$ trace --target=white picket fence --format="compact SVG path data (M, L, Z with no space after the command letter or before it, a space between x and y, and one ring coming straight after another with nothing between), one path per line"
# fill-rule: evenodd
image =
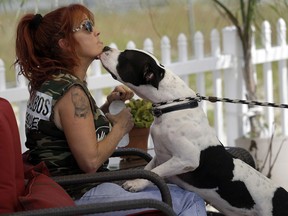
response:
M178 37L178 61L171 61L171 47L169 38L164 36L161 41L161 57L159 57L162 64L169 68L177 74L189 85L189 76L196 76L196 82L192 84L191 88L196 92L204 96L210 96L225 97L233 99L245 99L245 93L241 67L243 63L242 53L239 39L235 27L225 27L220 34L216 29L212 30L210 35L211 53L207 54L204 53L204 38L201 32L196 33L192 42L193 52L193 57L188 57L188 44L187 37L181 33ZM280 18L277 23L277 40L276 45L271 45L272 31L269 21L263 22L261 31L262 39L262 47L257 49L253 42L253 48L252 52L254 65L262 65L262 67L257 67L257 74L263 73L263 86L258 85L259 93L259 101L275 102L287 104L288 98L287 83L288 85L287 70L288 48L286 41L286 24L284 20ZM249 131L247 106L239 104L231 104L218 102L213 104L203 100L201 104L205 112L213 112L214 122L214 127L219 138L225 145L234 145L234 140ZM4 63L0 58L0 97L6 98L13 103L18 121L21 134L21 138L23 145L25 140L24 129L25 121L26 103L29 96L27 88L27 83L23 77L18 77L16 87L9 88L6 84ZM90 67L87 79L88 86L100 106L104 99L103 89L109 87L114 87L120 83L111 78L110 75L104 72L99 61L95 60ZM269 107L258 107L263 111L267 125L268 136L273 130L275 124L280 135L288 136L288 114L286 109L282 109ZM153 45L153 41L148 38L144 42L143 49L152 53L155 48ZM136 48L135 43L131 41L127 44L127 48ZM277 93L273 86L276 82L279 86ZM278 80L273 80L273 73L277 73ZM272 64L276 64L276 71L272 71ZM211 76L213 85L208 86L211 81ZM213 92L207 95L207 91L211 92L211 88ZM206 77L210 77L209 83ZM111 46L117 46L112 43Z

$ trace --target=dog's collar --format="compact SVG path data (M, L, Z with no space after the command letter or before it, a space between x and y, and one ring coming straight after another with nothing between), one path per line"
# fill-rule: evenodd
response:
M159 117L163 114L174 111L179 110L185 109L194 108L198 107L198 100L194 99L194 100L187 101L186 103L183 103L170 106L162 108L156 107L155 106L157 105L153 104L152 113L155 117Z

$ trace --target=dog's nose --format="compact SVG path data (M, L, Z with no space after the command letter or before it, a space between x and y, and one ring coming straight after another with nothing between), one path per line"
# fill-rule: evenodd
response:
M103 48L103 52L105 52L110 50L112 49L108 46L106 46Z

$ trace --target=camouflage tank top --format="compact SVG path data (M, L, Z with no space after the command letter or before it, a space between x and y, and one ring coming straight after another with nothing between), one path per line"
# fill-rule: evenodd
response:
M29 101L27 105L25 129L27 139L25 145L29 149L28 160L31 163L35 165L42 161L44 161L52 176L84 173L78 166L76 161L71 152L66 140L64 132L56 127L54 123L54 106L61 97L73 86L77 85L81 87L87 95L89 99L91 108L94 115L94 122L98 141L100 141L109 133L111 126L103 113L96 104L85 83L72 75L59 73L59 75L55 75L52 79L43 83L41 87ZM90 185L71 186L64 189L75 199L80 197L94 185L89 184ZM100 171L105 170L106 163L98 170Z

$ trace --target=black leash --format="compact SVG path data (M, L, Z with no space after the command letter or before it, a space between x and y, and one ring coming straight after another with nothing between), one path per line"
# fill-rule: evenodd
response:
M286 104L279 104L267 102L263 102L247 100L235 99L224 98L220 98L212 96L207 96L209 97L204 96L200 96L197 92L196 97L196 98L200 98L200 100L206 100L214 103L217 102L221 102L236 103L250 105L262 106L266 106L278 108L288 108L288 105Z

